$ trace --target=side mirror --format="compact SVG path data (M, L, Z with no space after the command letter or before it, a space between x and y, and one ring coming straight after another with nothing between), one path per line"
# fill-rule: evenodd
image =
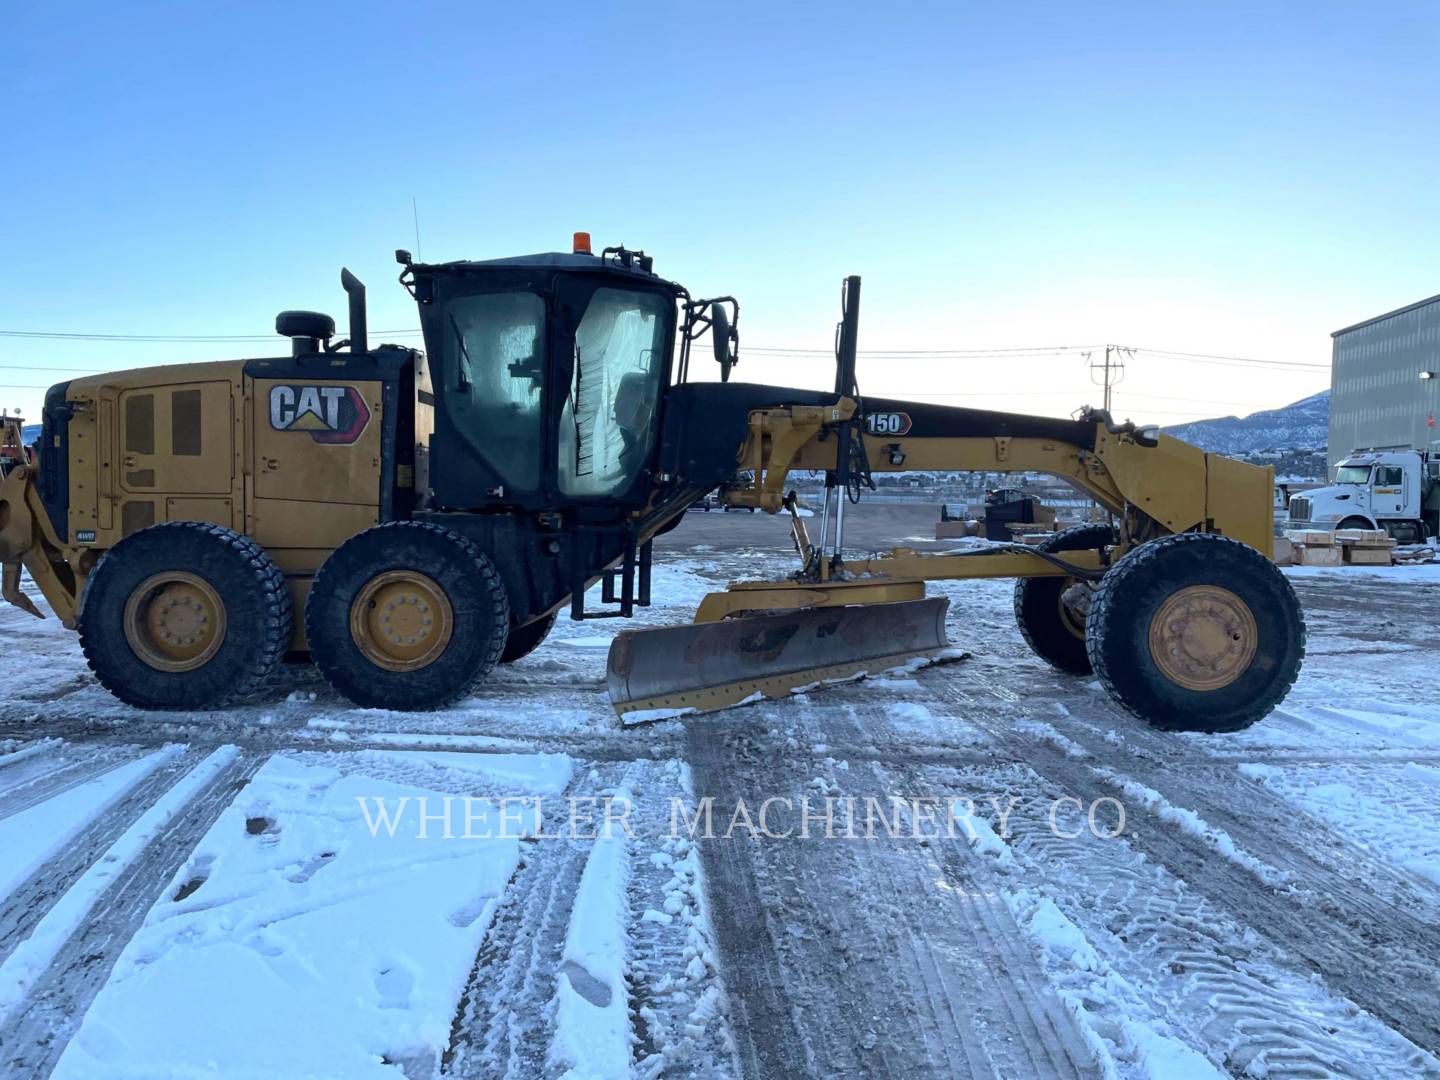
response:
M709 316L711 321L712 345L715 360L721 366L721 382L728 382L731 371L738 359L738 334L731 324L728 313L722 304L716 302L711 305Z

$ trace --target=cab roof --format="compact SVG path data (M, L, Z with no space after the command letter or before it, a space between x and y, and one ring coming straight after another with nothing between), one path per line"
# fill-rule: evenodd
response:
M415 273L496 269L552 269L564 271L598 271L628 275L652 283L662 280L652 271L642 270L636 262L625 266L618 257L580 253L547 252L483 260L459 260L437 264L414 263L411 268Z

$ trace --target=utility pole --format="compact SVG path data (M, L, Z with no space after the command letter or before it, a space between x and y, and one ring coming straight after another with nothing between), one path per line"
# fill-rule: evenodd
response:
M1123 380L1125 369L1125 359L1127 355L1133 356L1133 348L1106 344L1103 362L1093 359L1090 351L1082 354L1089 365L1092 381L1103 387L1103 408L1107 415L1111 413L1113 405L1113 387ZM1099 504L1092 498L1089 505L1088 520L1097 521L1102 519ZM1097 372L1101 378L1096 380Z
M1097 384L1103 386L1103 408L1108 413L1112 408L1112 387L1123 380L1125 369L1125 356L1133 353L1133 349L1116 345L1106 344L1103 362L1090 360L1091 377L1093 382L1098 371L1102 378ZM1086 352L1085 357L1089 360L1090 354Z

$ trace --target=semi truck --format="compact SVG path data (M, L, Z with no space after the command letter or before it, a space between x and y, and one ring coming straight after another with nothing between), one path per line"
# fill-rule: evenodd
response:
M1383 529L1399 543L1419 543L1440 534L1440 448L1428 450L1357 450L1337 464L1333 483L1292 496L1288 509L1292 527L1335 529Z

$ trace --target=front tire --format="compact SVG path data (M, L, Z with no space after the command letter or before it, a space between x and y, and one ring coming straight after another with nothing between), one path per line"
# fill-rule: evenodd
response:
M1085 642L1086 619L1066 606L1062 598L1067 589L1076 583L1076 578L1036 577L1017 579L1014 592L1014 612L1022 636L1035 654L1059 670L1075 675L1088 675L1092 670ZM1114 543L1114 531L1109 524L1082 524L1065 529L1038 544L1036 550L1055 553L1099 549Z
M542 644L555 624L557 615L553 613L522 627L512 628L507 638L499 663L508 664L518 661L532 652Z
M281 571L252 539L223 526L194 522L167 522L144 529L121 540L98 561L87 582L79 620L80 644L99 682L119 700L136 707L154 709L216 709L250 696L280 663L292 634L291 598Z
M1268 715L1286 696L1299 673L1305 646L1305 625L1298 600L1286 577L1261 553L1234 539L1213 534L1181 533L1142 544L1122 557L1101 581L1091 605L1087 625L1087 648L1095 673L1112 698L1137 717L1163 730L1229 732L1245 728Z
M353 536L328 556L315 578L306 607L305 624L313 660L334 689L359 706L408 711L440 708L465 697L493 670L505 647L510 618L507 593L493 562L470 541L457 533L432 524L406 521L383 524Z

